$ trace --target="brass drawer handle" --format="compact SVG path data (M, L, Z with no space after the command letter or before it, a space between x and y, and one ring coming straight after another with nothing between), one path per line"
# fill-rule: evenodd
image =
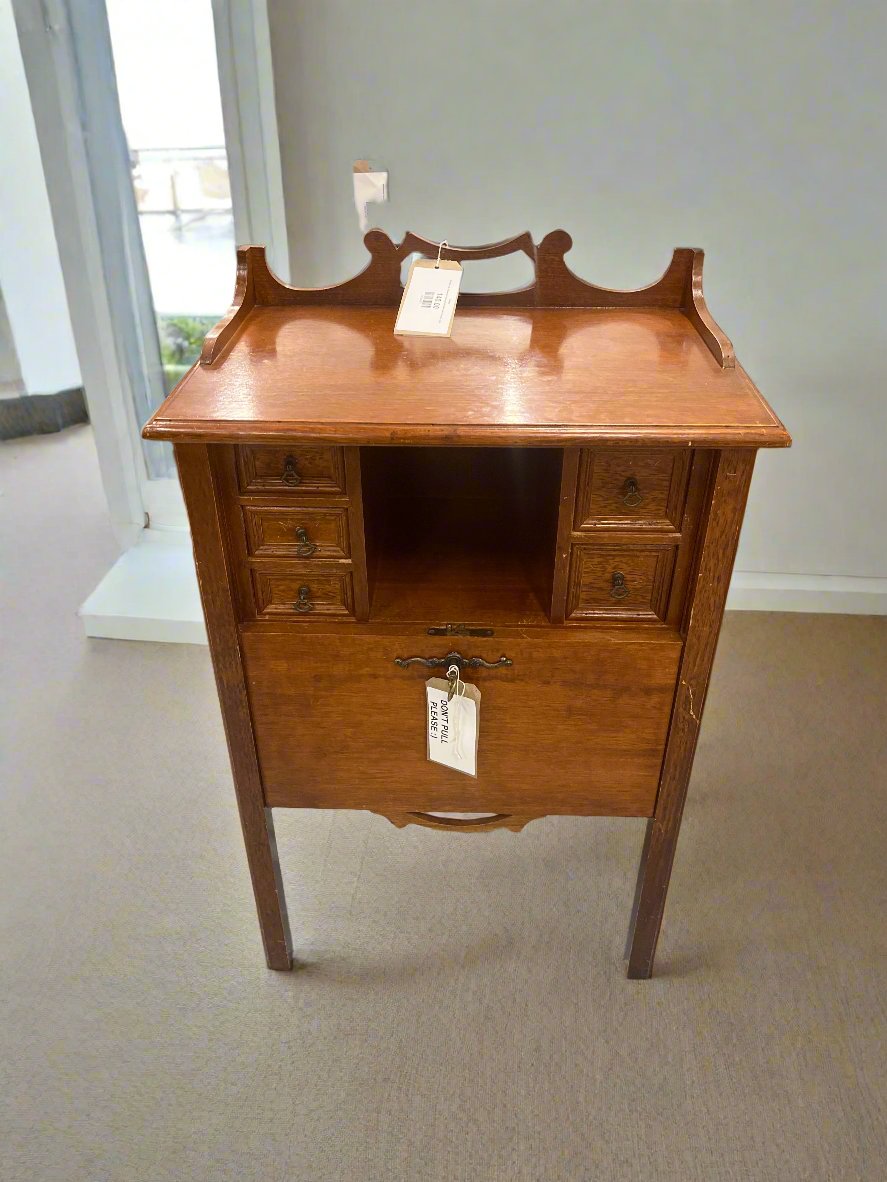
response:
M622 572L616 571L612 575L612 586L610 592L611 597L615 599L622 599L630 595L630 591L625 581L625 577Z
M480 668L493 669L513 666L513 661L505 656L500 657L496 662L489 662L479 657L464 658L459 652L450 652L444 657L434 657L428 658L416 657L404 658L398 657L394 659L394 663L401 668L406 668L415 663L430 668L457 666L460 672L466 668Z
M298 472L295 458L291 453L285 457L282 479L284 483L290 486L295 486L301 483L301 477Z
M312 556L318 549L317 545L311 542L306 528L301 526L296 528L295 534L298 544L295 551L297 556L306 558Z
M299 588L298 594L299 598L293 605L295 611L302 613L310 612L315 609L315 604L310 600L311 592L309 586L304 585Z
M625 506L633 508L639 506L643 501L644 497L639 488L637 480L633 477L628 477L622 488L622 499Z

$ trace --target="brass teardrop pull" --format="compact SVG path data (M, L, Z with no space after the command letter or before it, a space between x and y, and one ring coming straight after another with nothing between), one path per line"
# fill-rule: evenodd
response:
M311 592L309 586L303 584L298 591L298 599L293 605L295 611L302 613L310 612L315 609L315 604L310 600Z
M295 486L301 483L301 477L298 472L295 458L291 453L285 457L282 479L284 483L290 486Z
M628 477L624 483L622 489L622 500L625 505L632 508L639 506L643 501L643 495L640 491L637 480L633 477Z
M612 586L610 592L611 597L615 599L623 599L629 595L630 591L626 584L624 573L615 570L612 575Z
M295 551L297 556L305 558L310 557L317 551L317 545L311 542L306 528L301 526L296 528L295 534L298 544Z

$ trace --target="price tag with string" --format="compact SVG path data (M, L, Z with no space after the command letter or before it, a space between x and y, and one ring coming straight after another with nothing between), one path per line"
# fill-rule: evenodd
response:
M426 682L427 714L426 730L428 759L476 778L479 726L480 691L476 686L463 683L457 665L451 665L447 671L447 679L431 678Z
M462 266L456 261L440 257L448 243L444 240L439 246L436 260L420 258L414 261L409 272L395 324L394 335L450 336L462 274Z

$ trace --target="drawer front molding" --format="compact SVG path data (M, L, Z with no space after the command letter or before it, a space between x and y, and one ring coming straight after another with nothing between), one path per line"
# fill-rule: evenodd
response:
M350 571L341 572L324 567L291 564L277 569L264 566L252 569L257 613L260 618L292 617L309 619L322 616L338 616L354 618L354 606L352 576Z
M574 529L578 532L615 528L624 528L673 531L679 530L691 458L688 449L677 451L665 449L584 449L581 454Z
M315 507L284 508L249 505L243 509L248 551L252 557L276 557L302 559L344 559L350 557L350 544L347 508L324 509Z
M677 551L674 545L650 546L596 546L582 544L574 546L572 552L567 601L567 620L585 620L599 617L656 621L665 621L672 575Z
M275 493L290 493L294 495L317 494L342 494L345 490L345 475L341 448L317 446L268 446L246 445L237 448L237 462L240 492L248 494Z

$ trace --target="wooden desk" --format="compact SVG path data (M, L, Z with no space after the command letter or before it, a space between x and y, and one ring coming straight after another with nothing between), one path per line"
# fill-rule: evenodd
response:
M438 246L409 233L399 245L375 230L365 237L371 262L358 277L335 287L305 291L283 285L269 272L262 247L239 249L235 303L205 342L203 355L145 427L145 437L173 441L191 523L198 575L267 961L274 970L292 967L291 942L271 820L273 807L367 808L401 824L482 831L554 814L635 816L648 820L628 943L629 977L650 977L677 837L756 449L790 445L790 437L740 366L702 297L702 251L679 249L660 281L640 291L615 292L584 283L563 262L571 239L558 230L536 245L528 234L485 248L445 248L443 256L465 261L524 251L535 264L535 283L514 293L461 294L451 339L393 336L402 264L412 251L435 256ZM424 681L437 672L432 662L457 665L482 691L477 779L470 778L426 759ZM433 816L453 812L484 814L478 821Z

